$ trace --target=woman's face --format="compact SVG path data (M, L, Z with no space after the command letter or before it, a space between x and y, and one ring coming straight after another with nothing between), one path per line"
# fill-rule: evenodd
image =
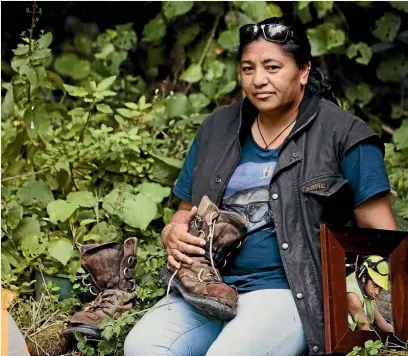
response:
M259 38L245 47L242 54L240 66L240 74L242 87L247 97L260 112L274 112L286 109L300 102L304 90L302 86L306 85L309 71L309 64L305 64L302 68L298 67L293 57L292 57L282 49L280 45Z
M365 278L364 277L363 281L366 294L369 298L373 300L377 299L382 290L382 288L376 284L373 280Z

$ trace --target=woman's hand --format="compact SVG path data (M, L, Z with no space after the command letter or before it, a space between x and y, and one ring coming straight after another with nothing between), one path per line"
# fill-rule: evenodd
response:
M198 246L204 246L206 242L202 238L196 237L188 233L190 223L194 218L197 211L197 207L192 207L191 211L183 210L178 210L170 223L171 227L163 229L162 240L164 246L165 246L168 256L167 261L168 259L167 267L171 270L176 269L180 267L180 262L192 264L193 260L185 254L200 255L204 255L205 251Z

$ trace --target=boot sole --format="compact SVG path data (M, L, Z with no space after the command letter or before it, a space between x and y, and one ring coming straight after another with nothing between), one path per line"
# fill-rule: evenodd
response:
M175 277L172 281L172 287L178 290L185 300L190 304L209 315L217 318L221 320L225 320L227 321L232 320L235 316L231 307L228 306L219 301L217 298L208 296L204 297L194 294L187 292L179 280ZM159 273L160 277L167 286L172 275L165 267Z
M83 325L76 325L78 326L69 325L68 328L62 331L62 334L67 337L73 337L75 340L75 336L74 333L77 332L86 337L88 341L101 341L102 339L101 334L101 330L97 329Z

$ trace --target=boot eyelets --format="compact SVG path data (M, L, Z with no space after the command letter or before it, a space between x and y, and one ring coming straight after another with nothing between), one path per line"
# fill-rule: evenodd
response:
M130 293L131 292L135 291L136 287L136 283L134 279L130 279L132 280L127 281L133 285L131 286L133 287L129 288Z
M130 279L128 278L133 278L134 270L130 268L126 267L125 268L123 271L123 274L125 278Z
M97 296L98 294L97 290L95 293L96 288L92 285L89 287L89 292L93 295Z
M93 283L89 282L89 275L84 275L82 278L82 284L87 287L91 286L92 284Z
M137 258L134 256L129 256L127 262L127 263L129 267L133 267L136 263L137 262Z

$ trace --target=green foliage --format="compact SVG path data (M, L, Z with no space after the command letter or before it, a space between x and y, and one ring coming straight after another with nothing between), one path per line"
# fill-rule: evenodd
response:
M346 355L349 356L367 356L376 355L378 354L380 349L384 347L383 343L379 340L373 341L374 340L369 340L364 343L364 347L362 348L357 346L353 348L351 352Z

